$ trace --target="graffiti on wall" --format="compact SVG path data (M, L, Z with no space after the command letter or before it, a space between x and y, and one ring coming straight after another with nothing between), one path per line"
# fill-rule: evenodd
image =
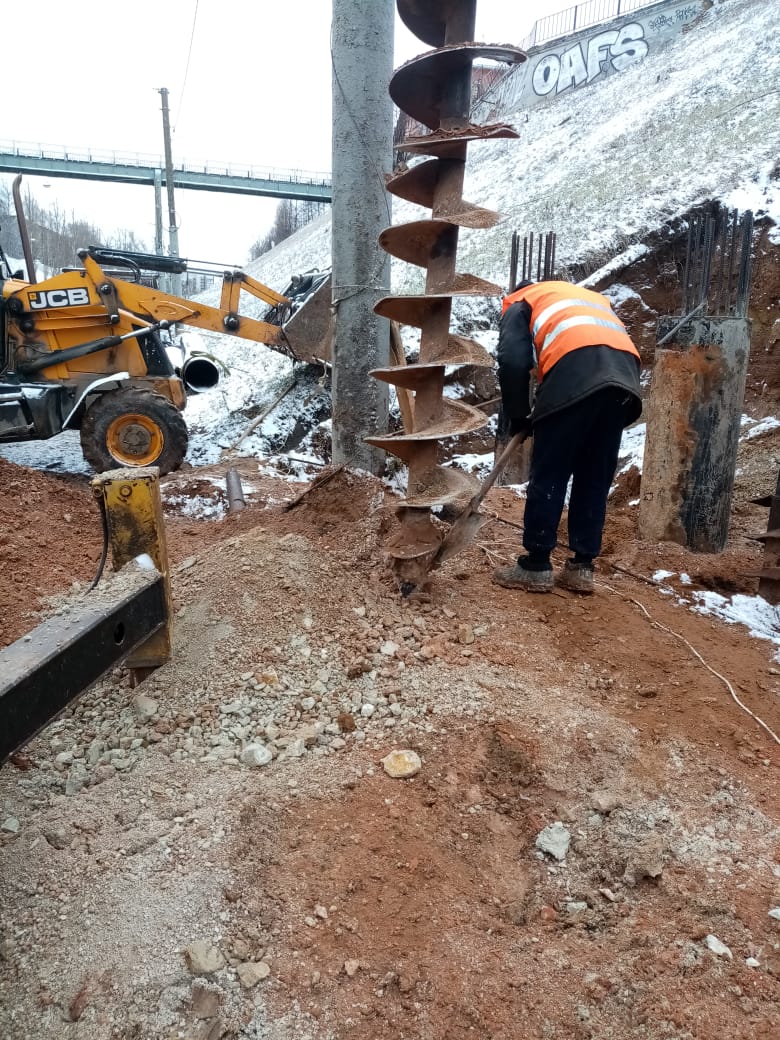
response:
M634 62L643 59L650 49L644 25L639 21L623 24L617 28L601 31L586 39L579 40L561 53L552 52L542 56L534 68L532 79L533 92L540 97L561 93L566 90L588 84L611 70L621 71ZM661 15L648 24L648 29L654 33L660 32L674 24L679 25L688 21L698 13L697 5L687 5L678 9L671 15Z

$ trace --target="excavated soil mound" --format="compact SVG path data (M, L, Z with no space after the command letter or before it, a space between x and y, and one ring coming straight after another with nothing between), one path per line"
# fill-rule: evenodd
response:
M183 513L190 473L165 480L175 617L172 660L134 690L121 668L98 684L0 772L0 1031L7 1040L109 1040L242 1037L258 1040L529 1038L621 1040L773 1038L779 1034L780 923L769 912L780 906L780 670L771 643L750 637L744 628L695 613L680 574L721 573L741 584L757 547L737 532L727 554L708 561L677 546L645 545L635 539L635 505L612 509L596 595L529 596L492 585L491 570L519 550L522 504L510 489L493 489L485 506L495 517L470 549L435 573L424 596L402 600L381 558L397 501L373 478L342 472L292 504L303 488L263 477L243 460L249 506L236 516L201 521ZM36 493L57 495L38 525L52 550L28 553L27 579L45 588L51 557L82 560L85 582L99 554L99 533L87 487L34 474ZM409 779L391 779L381 761L392 749L416 752L421 769ZM219 469L199 475L189 493L201 500L224 476ZM3 612L30 625L3 583ZM660 565L677 575L661 588L646 580ZM32 544L22 524L11 540L20 552Z

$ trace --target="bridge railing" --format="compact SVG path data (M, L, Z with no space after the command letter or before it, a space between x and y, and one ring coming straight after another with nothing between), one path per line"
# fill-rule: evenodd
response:
M593 25L654 5L663 0L586 0L586 2L558 12L536 21L530 33L521 43L521 49L526 50L540 45L549 40L568 35Z
M162 156L151 153L122 153L89 149L81 150L59 145L37 144L0 140L0 154L34 158L94 163L164 170L165 164ZM189 173L202 173L211 175L315 185L331 185L331 176L329 172L295 170L286 170L270 167L260 167L236 163L229 164L207 160L198 161L182 160L173 164L174 172Z

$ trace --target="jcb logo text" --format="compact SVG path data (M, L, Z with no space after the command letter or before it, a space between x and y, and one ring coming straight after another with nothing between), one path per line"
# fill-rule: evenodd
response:
M90 301L87 287L60 289L32 292L28 294L29 305L31 310L88 305Z

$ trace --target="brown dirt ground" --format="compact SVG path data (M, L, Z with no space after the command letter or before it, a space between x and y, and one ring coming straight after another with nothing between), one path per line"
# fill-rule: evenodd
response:
M343 473L286 513L280 506L296 493L285 481L258 477L254 460L241 459L238 472L255 489L244 513L219 520L190 519L173 506L166 513L178 633L173 660L142 686L165 704L154 738L137 767L70 797L34 793L20 838L0 838L0 890L6 900L0 938L0 1021L7 1040L159 1040L244 1037L377 1040L532 1040L769 1040L780 1035L780 926L767 915L780 899L780 745L739 707L723 683L776 734L780 733L780 671L771 645L713 617L697 615L644 580L660 568L677 573L667 584L683 596L682 571L701 589L754 594L767 512L749 501L775 487L780 433L773 431L741 445L728 549L711 557L636 537L638 473L622 477L608 516L597 594L587 602L561 591L538 598L501 589L489 581L494 564L510 560L519 547L522 504L509 489L493 489L484 510L494 516L473 547L434 575L426 597L401 603L380 551L394 523L393 503L376 481ZM421 712L419 724L374 732L335 755L280 761L263 771L200 769L162 754L182 725L213 725L240 672L260 660L289 665L284 647L305 614L322 649L345 665L417 622L430 625L420 658L401 648L399 660L378 672L377 688ZM92 579L100 554L99 519L86 479L25 470L0 460L0 647L28 632L53 598ZM265 955L273 971L256 996L221 978L231 1002L221 1019L195 1022L170 963L183 941L201 937L217 919L229 963ZM776 329L764 323L749 382L747 408L758 417L775 411L780 394ZM97 732L103 708L130 700L127 679L115 676L66 715L63 733L86 742ZM45 733L0 773L0 795L12 803L54 750ZM166 477L163 490L185 498L212 494L228 464ZM419 751L424 769L410 782L386 778L379 759L399 743ZM572 851L562 865L534 851L536 834L556 819L572 832ZM174 819L194 833L179 859L153 858L150 840ZM74 827L78 838L63 852L40 837L47 819ZM755 277L767 308L777 305L777 273L763 264ZM732 949L733 960L706 951L703 940L712 932ZM183 1026L155 1024L166 1003L176 1000ZM166 982L153 981L150 965L165 963ZM614 797L614 807L597 809L603 790ZM225 834L222 846L208 845L215 827ZM462 626L480 635L464 644Z
M693 614L629 573L648 576L657 568L688 572L700 587L754 591L758 547L744 535L762 524L762 511L745 502L759 480L752 471L780 445L780 435L769 434L746 447L729 550L713 558L692 554L678 546L643 544L635 536L634 478L627 477L609 517L597 596L587 602L564 592L532 598L490 584L491 565L515 553L520 531L497 518L483 529L477 545L435 575L424 601L401 604L388 573L377 561L394 516L376 481L342 474L287 513L277 503L292 496L288 484L258 479L248 459L240 467L258 490L242 515L212 522L170 516L167 535L174 565L197 553L198 563L173 579L177 609L206 611L234 627L227 649L239 667L275 640L269 609L287 617L308 609L337 639L345 661L361 649L350 623L351 605L365 595L378 615L435 616L444 623L428 645L427 683L440 678L442 698L429 733L420 729L407 743L422 755L425 770L412 782L388 781L378 761L394 743L386 738L348 750L350 768L334 783L331 762L289 773L301 787L292 805L282 777L274 788L244 773L232 812L212 799L213 810L228 819L229 844L217 864L228 880L213 898L234 913L224 939L237 950L273 946L273 974L262 996L269 1020L284 1021L295 1011L299 1036L377 1038L662 1038L775 1038L780 1030L780 943L766 910L780 900L780 749L676 637L654 626L639 609L692 643L714 670L730 678L741 700L780 734L780 688L770 644L751 638L743 628ZM31 626L31 610L72 580L91 579L99 552L98 521L86 483L5 466L2 473L19 495L0 519L25 587L5 581L0 596L6 641ZM211 1036L117 1027L127 996L107 985L89 992L90 1011L66 1029L74 1038ZM632 875L637 848L655 832L636 821L671 812L677 837L663 833L665 866L657 879ZM572 829L577 857L563 884L558 866L534 855L535 834L556 818ZM523 507L509 489L495 489L486 510L518 525ZM617 791L629 814L613 811L592 824L594 792ZM306 580L284 577L291 537L307 548ZM97 889L116 867L93 851L80 865ZM202 494L207 473L166 478L178 493ZM734 949L733 962L700 951L709 932ZM456 632L487 623L467 657ZM37 999L57 1007L57 983L48 978ZM142 781L126 777L115 792L127 801ZM301 923L318 904L328 912L313 928ZM9 1038L64 1035L41 1027L40 1033L7 1031ZM241 1019L224 1023L225 1035L276 1035L240 1032ZM241 608L236 588L254 596L252 608ZM722 841L723 830L740 836L733 848ZM699 838L713 847L690 853ZM110 805L110 782L99 788ZM752 953L762 968L744 966Z

